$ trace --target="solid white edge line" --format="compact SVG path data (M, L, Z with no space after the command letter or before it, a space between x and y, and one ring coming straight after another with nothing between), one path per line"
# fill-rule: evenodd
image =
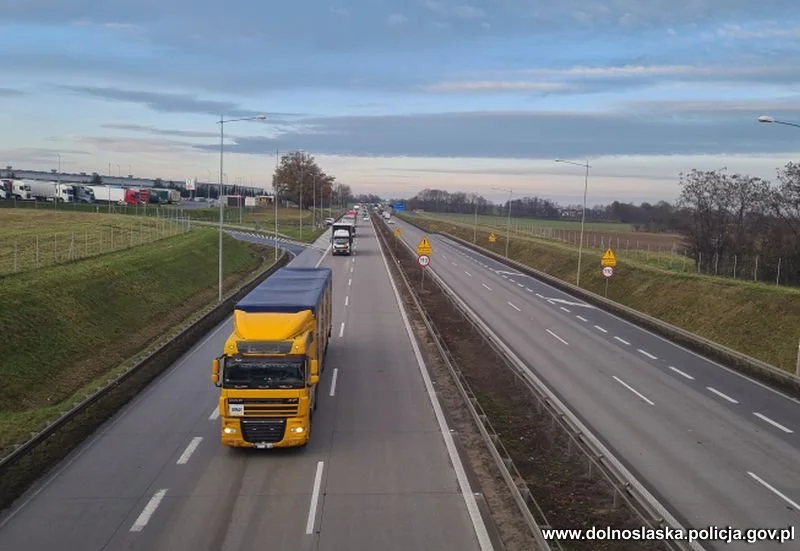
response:
M688 374L673 366L668 366L668 368L682 376L690 380L694 380L693 376Z
M766 422L785 432L789 434L793 433L794 431L775 421L765 415L758 412L753 412L754 415Z
M453 437L449 430L421 353L403 305L401 298L388 264L381 244L378 239L378 245L385 268L410 342L431 403L454 470L479 544L482 551L493 551L493 546L473 493L462 462L454 443Z
M608 333L608 331L602 327L598 325L594 325L594 328L604 333Z
M131 413L137 404L161 386L157 385L149 385L116 413L116 417L101 431L89 437L80 447L73 456L59 467L39 486L23 500L17 508L9 512L0 522L0 530L43 491L48 487L67 469L72 465L89 449ZM160 376L162 384L193 356L195 352L206 344L221 331L226 328L227 324L232 321L232 316L223 321L202 341L190 350L176 363Z
M343 336L345 326L345 322L342 322L340 326L339 337L342 338Z
M509 301L507 301L507 304L519 312L521 312L521 309Z
M705 388L710 392L730 402L735 404L739 404L739 402L731 397L716 389L712 387L708 386Z
M638 352L647 357L653 360L657 360L658 358L655 356L646 351L641 349L637 349Z
M627 341L617 336L614 336L614 340L615 339L622 343L626 345L630 345L631 344Z
M616 381L625 387L640 398L652 406L655 404L645 396L629 385L616 376L612 376Z
M329 396L333 397L335 394L336 387L338 375L338 368L334 368L332 378L331 386Z
M766 488L795 508L795 510L800 511L800 504L797 503L770 484L751 471L747 471L747 474Z
M681 350L691 356L727 372L733 375L781 397L800 406L800 399L795 398L784 393L761 382L722 364L712 359L706 357L686 347L676 343L654 332L633 323L600 307L594 307L606 315L636 330L646 334L667 344ZM571 296L568 292L563 291L548 283L536 277L531 275L531 278L555 291ZM479 255L488 259L482 252L474 251ZM537 296L542 296L537 293Z
M192 455L203 440L203 437L193 437L187 446L182 454L175 463L178 465L182 465L187 464Z
M324 463L323 461L318 461L313 485L306 528L306 534L309 535L313 534L316 521L316 517L319 499Z
M322 255L314 267L319 269L319 267L326 257L332 246L332 244L329 244L326 248L322 254Z
M569 346L569 343L564 339L559 336L549 329L546 329L547 332L554 337L560 341L564 344L568 346Z
M148 523L150 519L157 509L167 492L167 489L159 489L148 502L130 529L131 532L140 532Z
M210 414L208 418L209 421L213 421L219 418L219 405L217 405Z
M597 439L593 434L555 394L549 388L539 377L528 368L525 364L499 337L496 333L483 322L482 318L463 302L460 298L456 296L465 310L479 322L488 334L492 336L510 358L520 366L524 366L527 376L539 386L558 408L565 412L572 423L584 430L588 438L593 441L594 445L604 453L610 462L621 472L625 473L630 479L634 488L651 502L662 516L671 524L684 530L687 530L674 516L671 512L662 505L638 479L621 463L610 449ZM705 551L704 547L696 542L689 542L689 547L695 551ZM443 238L443 244L449 245ZM442 281L443 285L447 286L446 282Z

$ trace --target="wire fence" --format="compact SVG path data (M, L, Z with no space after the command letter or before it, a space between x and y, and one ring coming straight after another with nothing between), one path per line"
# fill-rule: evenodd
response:
M682 273L695 273L738 280L746 280L784 286L796 287L800 278L800 263L797 258L778 256L767 251L763 254L753 255L695 253L682 239L674 236L631 232L619 232L597 229L584 231L583 253L596 254L599 259L603 251L610 247L618 259L638 262L662 269ZM564 243L577 249L580 242L580 230L539 226L535 224L511 223L511 237L530 237ZM479 229L484 232L488 229L494 232L499 241L505 238L508 228L504 223L494 226L478 225ZM463 221L460 226L467 227Z
M70 262L151 243L191 231L191 224L189 218L160 218L142 217L111 221L104 225L96 225L46 233L27 234L0 238L0 275L14 274Z

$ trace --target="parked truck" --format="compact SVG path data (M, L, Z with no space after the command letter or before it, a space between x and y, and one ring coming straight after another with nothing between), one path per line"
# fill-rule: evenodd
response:
M25 201L33 199L31 188L29 184L22 180L14 179L4 179L2 182L2 186L5 190L8 198L11 199Z
M108 203L124 205L136 205L138 202L138 195L136 190L118 187L108 186L94 186L87 186L92 189L96 201L102 203Z
M30 187L31 194L34 199L42 201L58 201L68 203L74 202L74 193L72 184L65 184L52 181L22 180Z
M73 191L75 202L80 203L93 203L95 200L94 191L90 186L81 184L72 184Z
M212 362L211 381L221 389L218 402L222 446L264 449L303 446L308 443L312 427L312 416L317 404L317 388L332 329L332 271L328 268L280 268L234 306L233 329L224 346L224 353Z
M331 236L332 249L331 250L333 255L351 255L352 253L354 236L354 226L349 222L337 222L332 225Z

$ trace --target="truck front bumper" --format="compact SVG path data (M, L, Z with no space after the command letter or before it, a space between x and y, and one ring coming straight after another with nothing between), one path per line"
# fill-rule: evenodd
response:
M308 442L309 438L308 418L275 418L253 417L221 417L221 441L224 446L233 447L266 449L302 446Z

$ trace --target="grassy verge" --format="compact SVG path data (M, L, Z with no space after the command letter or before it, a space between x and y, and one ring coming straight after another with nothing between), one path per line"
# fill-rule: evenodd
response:
M316 217L317 225L313 225L313 216L311 211L306 211L301 214L298 209L291 209L279 208L277 212L278 226L279 233L301 242L312 243L328 229L324 224L324 219L330 216L336 218L342 215L343 211L335 209L331 212L327 209L322 210L318 209ZM241 212L237 209L226 209L223 214L225 223L235 225L244 225L269 232L275 230L275 211L269 207L263 208L245 208ZM191 209L186 211L193 219L214 222L219 221L219 209Z
M0 240L0 276L28 271L150 243L185 232L186 227L168 219L152 217L137 217L100 213L75 212L41 209L0 209L0 226L3 230Z
M675 273L662 268L618 257L618 264L608 287L608 298L790 372L794 371L798 344L797 328L800 324L800 290L759 283L739 281L687 273ZM509 255L512 259L571 283L575 282L578 251L568 245L512 236L509 245ZM605 279L600 272L600 251L584 252L581 275L581 286L600 295L604 295ZM473 240L473 229L464 225L400 215L431 232L445 231L468 241ZM494 244L488 243L488 231L478 229L478 244L500 254L505 253L505 238L500 236Z
M217 299L217 235L215 231L198 229L186 234L163 240L148 247L137 247L75 262L2 278L4 299L0 302L0 329L5 336L0 342L0 375L4 382L0 394L0 450L4 456L13 445L27 439L30 434L85 395L86 389L98 387L128 359L164 336L195 313ZM242 283L262 265L261 248L225 237L225 287L230 290Z
M635 231L632 225L612 222L587 222L584 231L584 247L602 249L611 246L616 250L637 258L647 259L661 257L674 257L687 250L682 236L676 234ZM580 238L580 222L571 220L552 220L511 217L511 231L513 236L526 236L578 245ZM446 222L466 226L473 230L475 223L473 216L461 214L424 213L416 216L427 220ZM498 238L506 235L508 224L505 217L479 215L477 221L479 229L495 232Z

